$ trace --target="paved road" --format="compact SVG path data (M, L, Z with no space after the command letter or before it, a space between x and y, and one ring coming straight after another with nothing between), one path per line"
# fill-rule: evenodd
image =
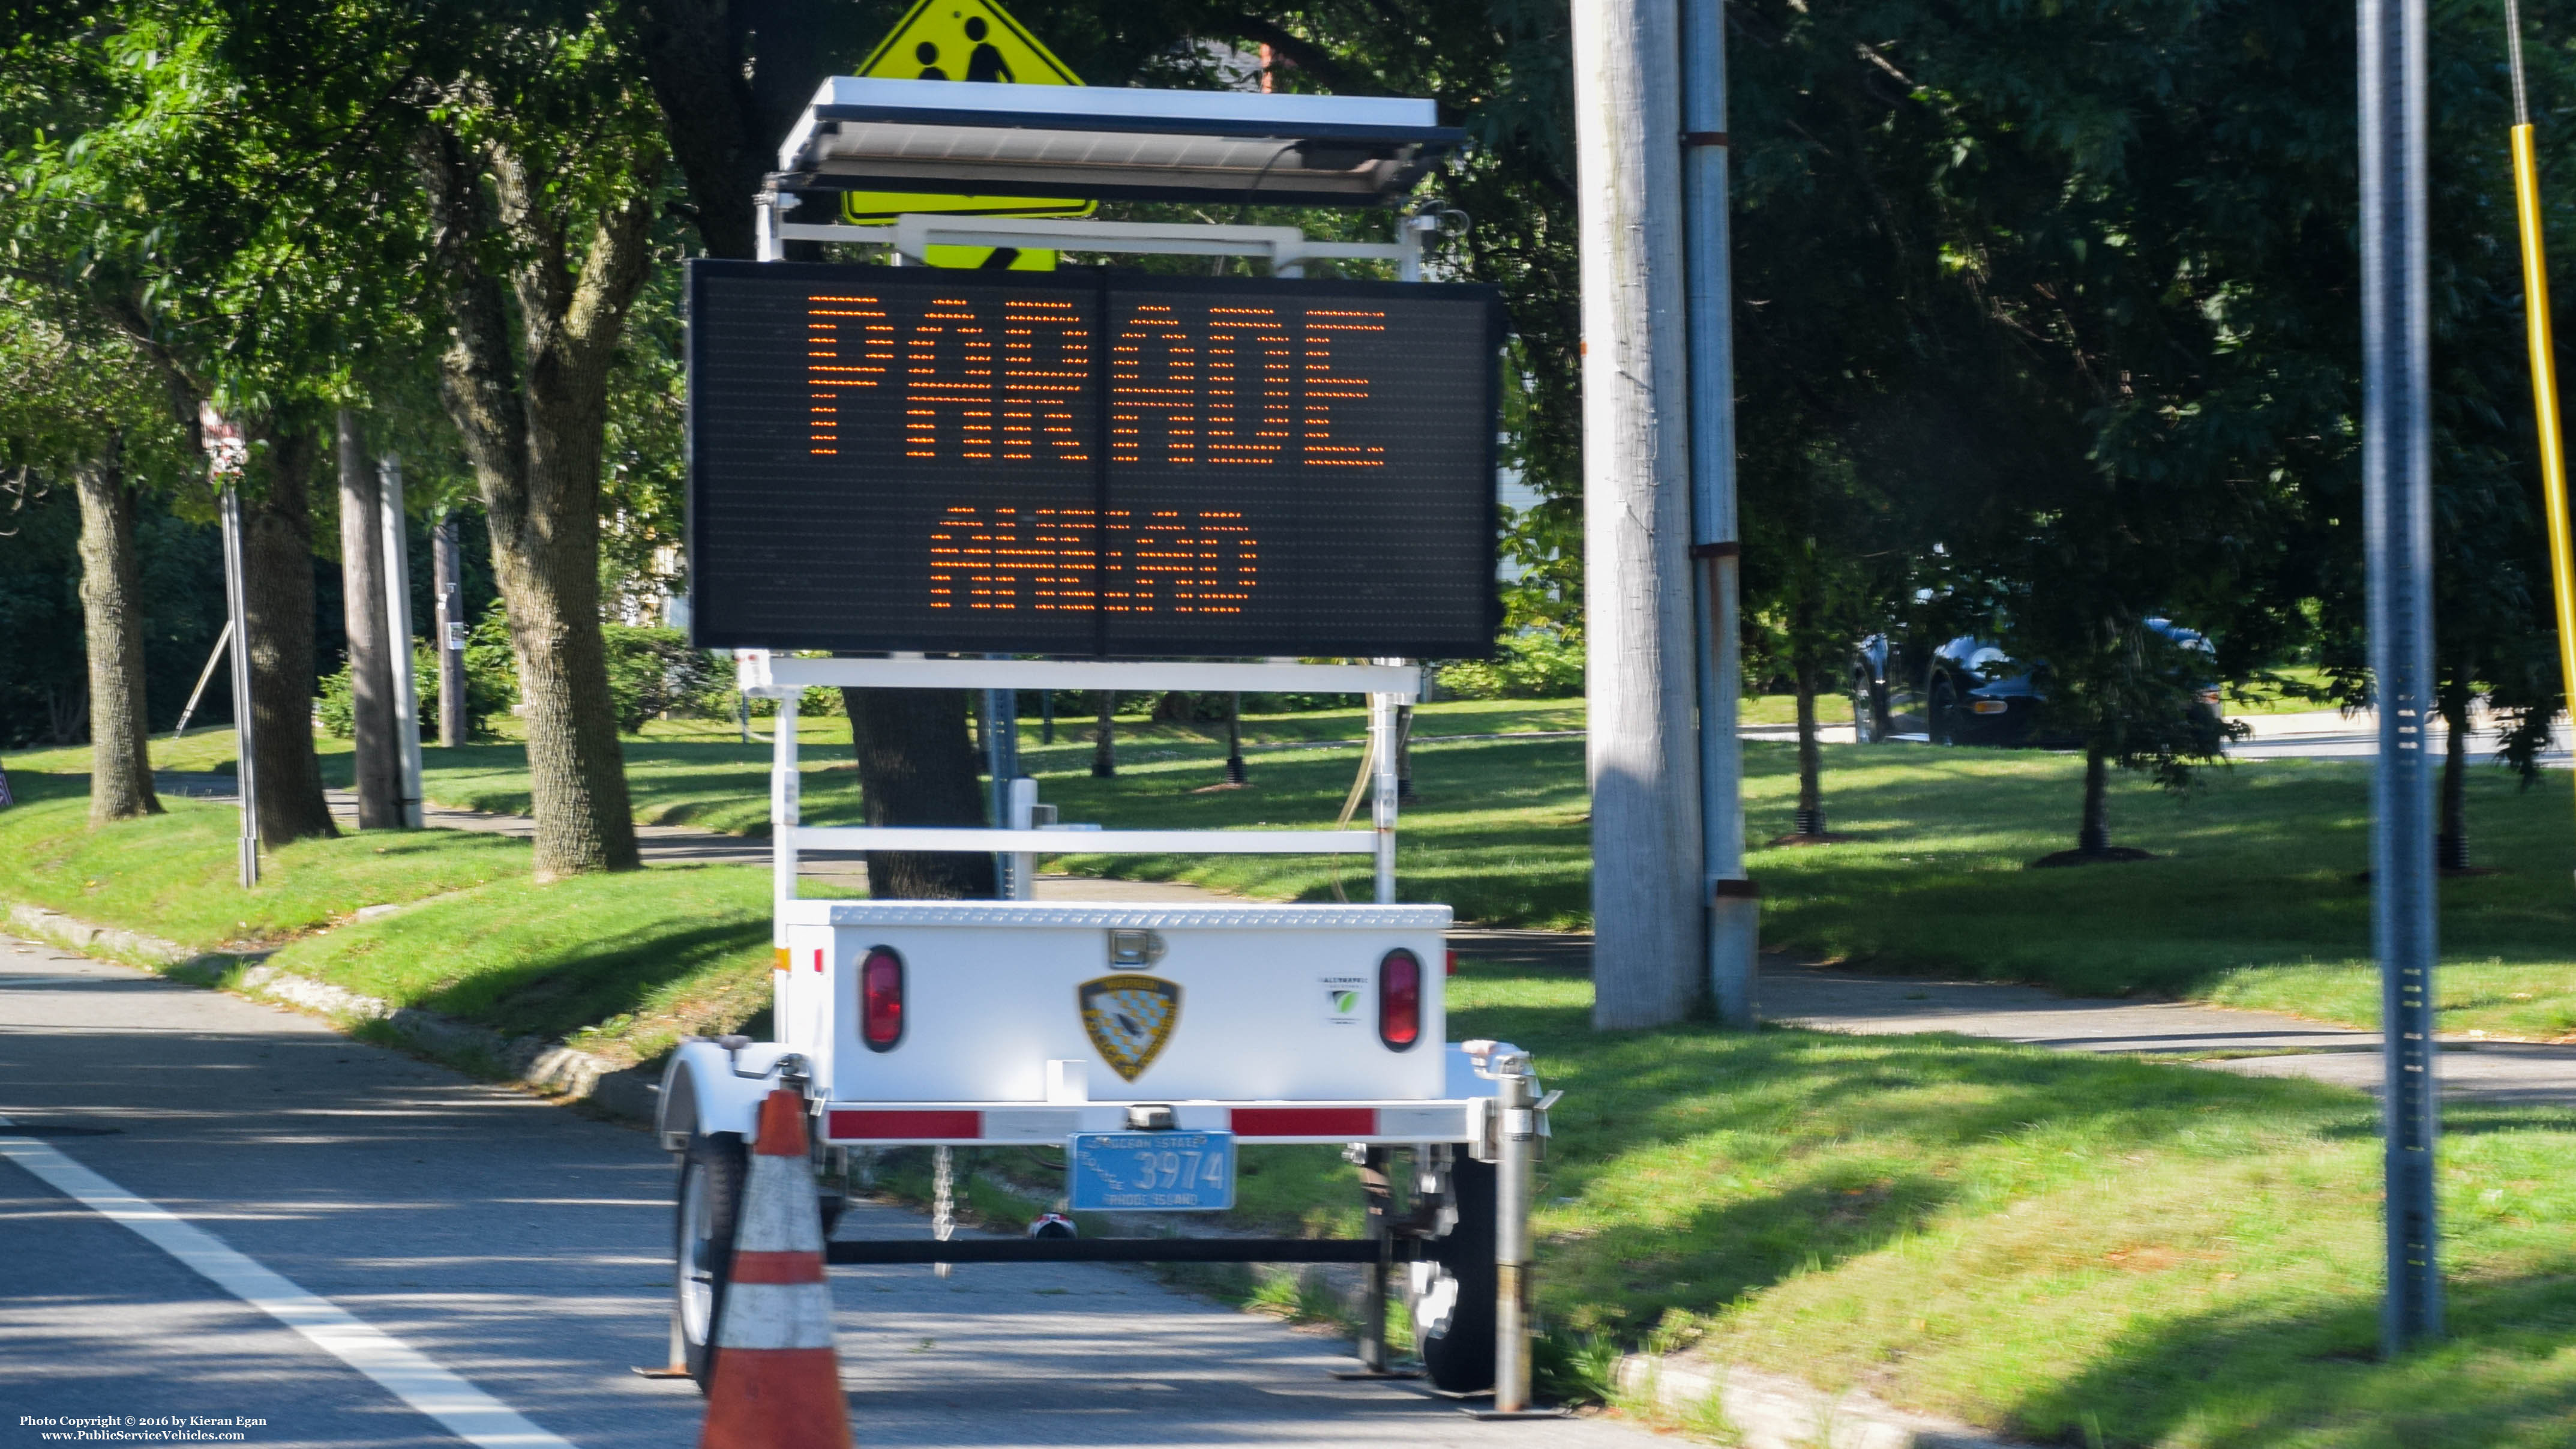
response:
M393 1393L42 1178L66 1162L169 1212L228 1248L354 1317L380 1358L412 1350L534 1425L522 1448L689 1443L700 1421L695 1390L627 1372L664 1355L671 1167L643 1133L579 1116L346 1038L304 1017L0 937L0 1118L0 1310L0 1445L39 1444L20 1414L209 1415L265 1418L245 1441L258 1446L452 1444L456 1440ZM1444 1403L1396 1386L1333 1382L1345 1346L1164 1289L1140 1273L1094 1266L1027 1267L837 1269L833 1276L845 1377L860 1442L875 1445L1434 1446L1635 1444L1634 1431L1605 1422L1474 1425ZM925 1234L920 1217L864 1205L841 1228L843 1236Z

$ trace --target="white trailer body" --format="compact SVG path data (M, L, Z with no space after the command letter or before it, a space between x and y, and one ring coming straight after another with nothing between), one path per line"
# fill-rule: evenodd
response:
M1465 1107L1451 1096L1441 998L1446 906L1159 906L986 902L798 901L788 907L788 969L775 973L782 1044L806 1057L826 1095L827 1141L1061 1142L1071 1131L1124 1129L1124 1103L1174 1105L1181 1127L1229 1130L1261 1140L1460 1140ZM1154 1051L1140 1064L1096 1039L1084 987L1116 977L1168 983L1168 1017L1155 1023ZM862 968L874 953L892 953L901 970L900 1035L880 1048L863 1035ZM1330 1116L1293 1110L1308 1104L1334 1104Z

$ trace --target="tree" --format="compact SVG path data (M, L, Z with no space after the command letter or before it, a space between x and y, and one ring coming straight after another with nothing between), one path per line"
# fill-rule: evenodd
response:
M767 0L646 0L621 14L631 46L644 60L673 158L687 185L690 217L709 255L745 259L754 255L753 201L773 163L778 143L838 58L855 63L899 13L891 9L826 11ZM850 689L842 691L867 819L873 824L971 825L984 823L986 811L967 731L966 695L957 691ZM995 889L992 860L981 854L870 852L870 891L887 898L952 898L990 895Z
M161 812L150 770L144 599L136 541L144 485L140 472L154 462L149 398L136 396L136 359L114 334L92 324L60 289L0 280L0 302L15 303L0 331L0 429L24 487L39 473L68 480L78 506L79 603L83 621L86 718L92 746L90 821L95 824ZM129 430L139 437L131 459L126 448Z
M123 469L121 439L111 436L92 456L75 466L74 477L81 508L82 599L89 664L90 721L93 755L89 817L92 824L160 812L148 750L149 718L146 702L141 589L135 551L136 491Z
M354 234L331 161L329 133L297 129L310 112L246 102L242 75L227 61L224 17L192 6L133 1L83 14L50 14L15 37L0 102L11 123L13 184L4 200L12 276L61 299L64 315L113 334L149 380L164 448L153 473L165 488L195 490L203 476L199 410L210 405L241 424L253 447L244 486L248 658L259 734L261 834L272 845L332 830L309 733L314 658L310 489L315 409L334 392L349 325L367 310L335 241ZM148 455L128 427L123 454L129 476Z
M639 864L601 634L598 570L600 471L608 374L627 310L647 278L654 203L664 152L630 62L599 25L551 35L496 24L476 36L470 63L437 81L429 116L410 149L428 205L430 265L443 300L450 341L441 361L447 407L477 474L525 700L539 879Z

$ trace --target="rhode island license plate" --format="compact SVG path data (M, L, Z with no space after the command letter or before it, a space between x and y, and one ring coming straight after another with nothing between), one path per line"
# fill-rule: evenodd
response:
M1234 1135L1227 1132L1158 1131L1076 1134L1069 1140L1068 1163L1071 1209L1078 1211L1219 1211L1232 1207L1234 1194Z

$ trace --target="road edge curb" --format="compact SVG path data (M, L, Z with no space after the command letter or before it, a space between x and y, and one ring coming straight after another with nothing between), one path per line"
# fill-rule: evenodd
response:
M661 1074L646 1067L625 1067L604 1057L537 1036L514 1037L434 1012L401 1006L265 964L265 952L199 952L151 934L99 925L30 904L8 903L8 926L78 953L128 964L143 962L162 975L194 985L227 990L329 1018L344 1030L354 1023L379 1022L421 1053L473 1074L496 1075L623 1120L650 1126L657 1114Z
M2023 1449L2012 1441L1997 1438L1962 1423L1899 1409L1858 1391L1830 1394L1790 1376L1680 1355L1633 1354L1620 1357L1614 1376L1617 1390L1625 1398L1689 1421L1718 1420L1743 1449L2002 1449Z

